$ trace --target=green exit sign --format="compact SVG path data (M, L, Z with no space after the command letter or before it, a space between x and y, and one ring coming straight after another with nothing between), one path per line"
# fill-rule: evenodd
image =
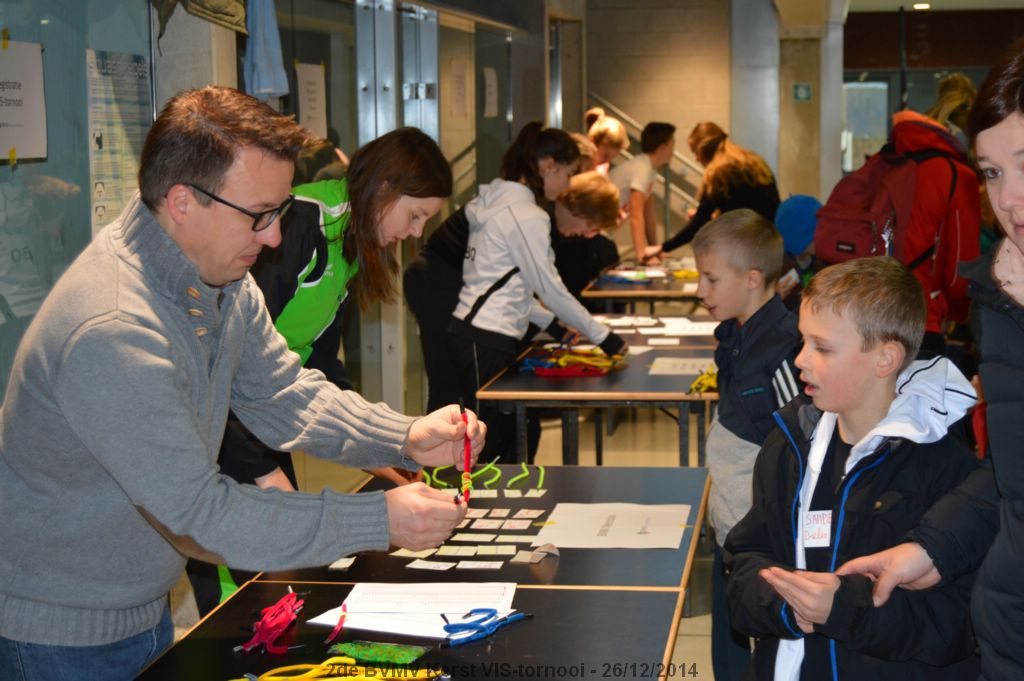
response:
M809 102L812 98L812 84L804 82L805 83L794 83L793 88L793 100L799 102Z

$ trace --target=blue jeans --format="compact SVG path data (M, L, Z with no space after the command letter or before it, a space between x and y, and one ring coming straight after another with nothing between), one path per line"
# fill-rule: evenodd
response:
M172 644L174 629L168 607L157 627L114 643L92 646L61 646L24 643L0 637L0 677L6 681L117 681L134 679L149 662Z

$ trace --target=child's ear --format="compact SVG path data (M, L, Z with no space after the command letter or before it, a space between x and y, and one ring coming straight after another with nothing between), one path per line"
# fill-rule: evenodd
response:
M902 366L906 356L906 351L904 347L901 343L894 341L885 341L880 344L876 364L876 375L881 378L898 373Z
M747 271L746 283L746 287L751 290L756 290L763 289L765 285L765 280L764 273L757 269L751 269Z

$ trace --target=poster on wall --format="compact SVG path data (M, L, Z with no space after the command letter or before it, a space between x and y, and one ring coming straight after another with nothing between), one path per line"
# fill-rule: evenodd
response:
M90 172L89 187L92 211L92 235L96 234L102 227L115 220L136 189L139 160L146 135L152 123L152 112L149 59L145 56L87 49L88 133Z
M297 62L295 64L299 107L299 123L321 138L326 138L328 130L327 121L326 100L325 67L321 64L308 64Z
M37 43L5 42L0 54L0 152L2 159L11 161L28 158L45 158L47 154L46 120L41 45Z

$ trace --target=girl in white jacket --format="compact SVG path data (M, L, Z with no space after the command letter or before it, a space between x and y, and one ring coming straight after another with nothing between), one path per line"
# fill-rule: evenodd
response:
M574 327L609 354L624 352L625 342L597 320L569 293L556 271L550 236L551 222L545 209L568 185L579 160L578 146L568 133L558 129L543 129L539 121L526 125L503 157L500 178L481 188L479 195L466 206L470 234L463 268L463 285L449 330L463 400L468 404L476 404L475 394L479 387L514 361L519 341L523 339L531 322L562 339L567 331L557 320ZM484 405L483 412L477 411L490 427L484 456L514 452L514 424L510 418L502 418L495 407Z

